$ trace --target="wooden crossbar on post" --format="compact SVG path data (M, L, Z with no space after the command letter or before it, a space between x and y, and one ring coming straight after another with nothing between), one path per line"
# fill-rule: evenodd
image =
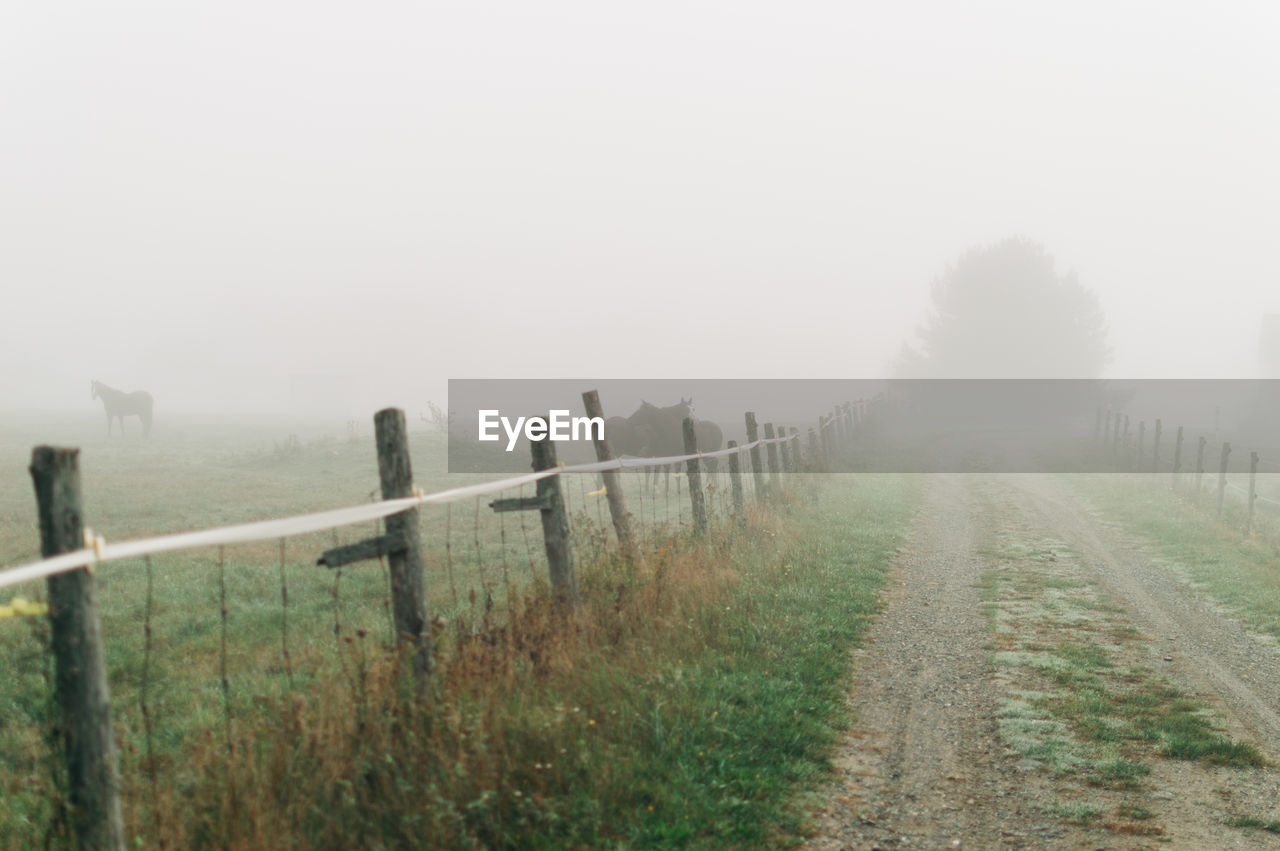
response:
M386 517L385 524L387 537L396 541L398 548L388 550L393 619L399 645L411 649L413 674L420 685L425 683L432 667L432 648L425 592L424 565L420 539L419 510L415 507ZM385 501L413 496L413 478L405 416L402 409L388 408L375 413L374 426L382 497Z
M558 604L577 610L580 606L580 600L569 542L569 531L562 490L561 476L555 475L537 481L537 497L545 503L540 512L552 590ZM558 462L554 444L550 439L530 440L533 470L540 471L556 467Z
M79 847L97 849L124 849L125 843L120 797L119 759L112 733L110 697L106 675L102 635L96 596L96 578L87 567L47 577L51 647L55 662L55 693L60 715L59 731L67 766L72 829ZM36 495L43 556L48 557L80 549L85 545L78 450L42 446L34 448L30 468Z
M690 498L695 528L699 536L707 532L707 517L705 503L705 495L702 488L701 480L700 459L696 457L686 459L686 476L688 480ZM691 417L684 417L682 424L683 438L685 454L694 456L698 451L694 422Z
M627 509L620 470L604 470L602 476L607 500L615 532L619 542L619 547L625 558L637 564L640 560L640 551L634 537L631 525L631 517ZM603 421L604 415L597 391L593 389L582 394L585 410L588 417L598 417ZM593 436L593 441L598 462L612 460L615 456L607 434L602 434L597 438Z

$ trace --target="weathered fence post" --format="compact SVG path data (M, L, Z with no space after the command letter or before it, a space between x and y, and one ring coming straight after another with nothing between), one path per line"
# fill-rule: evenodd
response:
M384 518L388 538L398 538L401 546L388 554L393 614L398 644L413 647L412 665L415 678L422 683L429 674L432 663L432 649L425 595L424 570L419 527L419 510L415 507ZM388 500L413 496L413 478L404 411L396 408L387 408L376 413L374 419L376 446L382 497Z
M1247 535L1251 534L1254 516L1255 502L1257 498L1256 483L1257 470L1260 457L1258 452L1252 450L1251 457L1248 497L1248 509L1245 533Z
M553 593L558 604L577 610L580 605L580 601L569 542L569 528L564 504L561 475L554 475L538 480L536 488L536 498L541 504L539 508L549 569L549 574ZM538 471L551 469L557 466L557 457L554 442L549 439L530 440L533 470Z
M770 473L770 487L776 492L780 487L778 447L777 443L769 442L766 447L766 451ZM776 436L774 425L769 421L763 425L765 438L772 441Z
M620 470L604 470L602 476L607 500L620 549L625 558L637 564L640 560L640 552L632 532L631 517L627 509ZM585 410L588 417L598 417L603 421L604 415L597 391L593 389L582 394ZM614 460L615 456L607 435L602 432L601 436L593 439L597 460L602 461Z
M1141 462L1145 454L1145 438L1146 432L1145 419L1139 423L1138 437L1136 447L1136 453L1133 457L1131 462L1133 470L1140 471L1141 467Z
M790 455L789 446L789 440L787 440L787 430L785 426L777 426L777 436L783 440L777 444L781 465L782 471L788 474L792 473L794 468Z
M1178 480L1181 470L1182 446L1183 446L1184 428L1180 425L1177 430L1173 466L1173 479L1171 487L1177 489Z
M705 497L701 483L700 458L694 457L686 460L686 474L688 481L692 512L697 533L701 535L707 531L707 517L705 505ZM693 419L685 416L682 426L685 455L691 455L698 452L697 442Z
M97 849L124 849L125 842L120 800L118 755L112 734L110 697L106 675L101 628L97 606L95 577L87 567L47 577L51 647L55 661L55 692L60 714L59 732L66 759L72 825L78 847ZM78 457L79 450L39 446L33 450L30 470L36 495L42 554L46 557L80 549L85 545Z
M1198 440L1195 482L1195 487L1197 502L1201 493L1203 475L1205 470L1204 465L1204 458L1207 442L1207 438L1202 435Z
M761 464L761 456L760 449L757 445L751 447L750 452L756 499L760 500L764 493L764 476ZM755 412L746 412L745 419L748 444L758 441L758 433Z
M793 466L796 472L803 472L800 435L797 428L791 426L790 430L791 450L791 455L793 462Z
M1152 473L1158 473L1159 460L1160 440L1162 432L1162 422L1160 418L1156 418L1153 437Z
M1222 446L1219 471L1219 476L1217 502L1217 516L1221 518L1223 511L1223 507L1226 482L1226 475L1231 446L1229 442L1224 442Z
M811 471L816 472L820 469L818 460L819 456L819 445L814 427L809 427L808 432L808 458Z
M826 415L819 415L819 437L823 452L823 472L830 472L835 449L834 439L832 434L833 426L831 417Z
M734 452L728 456L732 492L735 515L741 523L744 519L744 505L745 501L739 459L740 452ZM728 448L736 449L738 445L736 441L730 440L727 444Z

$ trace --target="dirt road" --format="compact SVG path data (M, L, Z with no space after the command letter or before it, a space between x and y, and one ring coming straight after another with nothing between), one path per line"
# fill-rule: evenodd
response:
M907 546L891 578L884 610L857 656L850 700L856 723L837 755L837 778L825 795L810 848L1280 848L1280 801L1280 713L1280 655L1121 534L1088 512L1059 478L1032 476L932 476Z

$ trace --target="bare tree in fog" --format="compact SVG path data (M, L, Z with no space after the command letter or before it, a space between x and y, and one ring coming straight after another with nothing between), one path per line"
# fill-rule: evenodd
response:
M920 348L905 346L895 371L905 378L1097 378L1110 358L1106 323L1096 295L1079 283L1074 272L1057 274L1054 261L1042 245L1025 238L1017 237L967 251L932 284L932 309L920 332Z

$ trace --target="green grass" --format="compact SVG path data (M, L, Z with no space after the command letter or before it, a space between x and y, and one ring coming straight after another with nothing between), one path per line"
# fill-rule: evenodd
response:
M276 543L230 548L221 566L216 552L175 553L154 560L151 658L143 656L148 574L142 561L101 568L103 620L115 722L123 747L127 819L133 834L234 847L265 823L296 844L393 841L430 824L491 846L751 844L800 829L787 801L797 788L823 773L828 749L843 722L842 682L848 653L873 612L885 568L902 538L918 488L908 476L801 482L822 495L816 508L792 505L780 523L757 523L727 544L690 549L685 536L690 514L673 493L640 493L639 476L627 483L633 513L644 520L654 576L620 573L604 554L608 539L586 482L568 488L581 583L595 618L588 642L566 636L528 613L545 591L539 529L472 503L424 513L430 607L447 619L438 636L445 665L438 686L450 698L425 709L404 709L377 644L388 635L384 569L372 562L337 574L311 564L333 534L290 540L282 568ZM308 434L286 452L260 432L213 440L210 431L196 431L143 445L87 441L83 457L88 522L110 540L360 503L378 486L371 445ZM56 813L56 775L47 744L49 687L39 620L0 622L0 662L11 675L0 681L0 833L12 847L41 844ZM0 485L0 563L34 556L34 514L24 467L30 443L0 444L0 465L12 473ZM252 809L229 799L222 732L220 575L225 571L228 615L225 626L233 731L246 762L231 769L242 790L261 784ZM417 433L413 448L419 481L427 490L475 480L443 474L438 439ZM519 617L542 661L527 653L505 662L476 642L508 642ZM164 792L154 796L144 772L143 669L157 766ZM724 498L711 498L716 540L729 531ZM282 629L281 572L289 594L287 639ZM412 721L420 725L407 742L386 737ZM374 533L370 528L343 530L342 543Z
M1096 807L1085 803L1074 802L1058 802L1050 808L1050 813L1071 823L1082 825L1089 825L1096 821L1102 814Z
M995 641L992 663L1025 672L1003 701L998 725L1003 742L1022 755L1040 760L1057 776L1075 776L1089 785L1115 790L1137 790L1152 771L1149 759L1158 757L1245 768L1265 764L1255 746L1230 740L1217 729L1209 712L1152 671L1122 663L1126 646L1142 640L1141 634L1125 623L1123 610L1109 603L1098 589L1072 572L1068 551L1061 567L1050 565L1036 555L1047 547L1020 540L1016 530L997 533L998 545L986 548L994 564L984 573L983 590ZM1081 620L1068 616L1070 612L1088 611L1091 617Z
M1270 821L1253 817L1242 816L1232 818L1227 820L1226 824L1231 827L1249 829L1257 829L1272 833L1280 834L1280 820L1272 820Z
M1065 477L1075 492L1098 509L1101 516L1140 536L1153 553L1180 567L1188 579L1234 611L1251 628L1280 638L1280 571L1275 570L1280 558L1280 538L1276 534L1276 520L1270 507L1259 505L1258 531L1250 537L1243 536L1243 511L1237 503L1229 502L1225 520L1217 519L1214 500L1207 493L1196 501L1184 490L1174 494L1165 478L1157 485L1147 477L1097 474Z

